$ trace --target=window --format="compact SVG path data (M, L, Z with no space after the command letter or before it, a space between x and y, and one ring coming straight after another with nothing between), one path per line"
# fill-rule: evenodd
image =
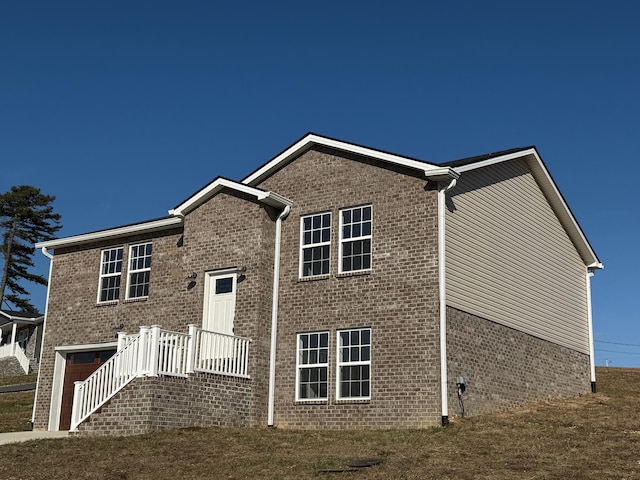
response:
M371 373L370 369L371 347L371 329L368 328L338 331L337 392L337 399L370 399L370 385Z
M329 274L331 217L331 213L323 213L306 216L301 218L301 248L300 277L306 277Z
M121 277L123 253L123 247L108 249L101 251L101 268L100 273L98 302L103 302L114 301L119 299Z
M369 205L344 209L340 211L340 264L339 273L366 270L371 269L371 250L372 228L372 207Z
M128 292L127 299L148 297L149 292L149 286L151 263L152 243L143 243L145 244L134 245L130 247L129 261Z
M328 344L329 332L317 332L315 333L308 333L298 334L297 361L297 389L296 400L326 400L328 397Z
M215 288L215 294L233 293L233 286L234 276L226 277L216 279Z

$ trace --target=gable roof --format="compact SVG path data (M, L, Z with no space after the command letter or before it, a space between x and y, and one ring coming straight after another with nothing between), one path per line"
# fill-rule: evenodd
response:
M225 188L252 196L256 197L258 201L277 208L283 208L292 204L292 202L284 197L273 192L267 191L240 183L222 177L218 177L210 183L184 201L173 209L168 211L170 215L183 215L193 210Z
M225 188L245 194L256 197L257 201L279 208L291 205L291 201L275 193L241 184L218 176L216 179L177 206L169 212L169 216L153 220L67 237L36 243L35 247L41 249L57 248L75 246L110 239L114 240L137 233L147 233L175 228L183 224L185 215Z
M461 174L465 172L516 159L523 159L527 164L533 176L553 210L584 262L589 268L598 269L604 268L601 263L574 215L553 179L535 146L517 148L443 163L439 165L453 167L455 171Z
M497 158L503 158L509 155L515 154L516 156L520 153L531 149L535 149L535 146L530 146L526 147L514 148L511 149L465 158L457 160L438 163L442 166L448 166L455 168L462 167L473 164L479 164L485 161Z
M436 164L320 135L310 132L305 135L239 182L221 177L217 177L204 187L169 211L168 217L80 235L37 243L36 248L52 248L77 245L110 238L117 238L137 233L157 231L176 227L184 222L182 217L226 188L237 192L255 197L257 201L278 208L289 206L293 203L279 194L258 188L258 184L315 146L321 146L371 158L394 165L401 166L423 172L426 178L437 181L442 181L457 178L466 171L520 158L526 161L533 175L586 265L591 268L603 268L597 256L534 146L517 148Z
M177 216L170 216L138 223L130 224L113 228L82 234L36 243L35 247L39 249L57 248L74 246L99 241L110 239L115 239L139 233L145 233L170 229L176 227L182 223L183 219Z
M310 132L242 180L243 184L255 186L263 180L282 168L302 154L315 146L323 146L347 152L372 158L392 164L406 167L421 171L429 178L458 178L457 174L447 165L441 166L425 162L411 157L403 156L380 150L323 136Z

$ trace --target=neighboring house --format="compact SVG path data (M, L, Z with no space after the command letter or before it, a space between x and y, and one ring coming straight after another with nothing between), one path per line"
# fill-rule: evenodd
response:
M37 244L52 263L44 341L33 421L35 429L70 429L86 434L128 434L187 426L271 426L287 428L421 428L447 423L450 416L459 416L458 384L463 376L466 390L462 397L467 415L495 412L538 399L595 391L589 278L601 264L533 146L438 165L309 133L240 182L217 178L159 219Z
M6 310L0 310L0 328L1 332L0 351L0 376L10 376L23 375L37 370L41 347L44 316L38 313L17 312Z

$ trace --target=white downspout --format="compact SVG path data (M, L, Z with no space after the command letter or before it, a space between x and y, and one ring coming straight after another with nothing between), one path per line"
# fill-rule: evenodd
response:
M291 210L288 204L276 219L276 227L275 244L273 282L272 307L272 319L271 332L270 353L268 399L268 426L274 426L275 382L276 370L276 355L277 333L278 309L279 281L281 236L282 220L286 218Z
M447 365L446 310L446 282L445 249L446 245L445 240L446 192L452 189L456 184L456 180L454 177L446 188L438 188L438 265L439 287L439 305L440 327L440 356L441 378L441 418L442 426L446 426L449 422L448 415Z
M587 311L588 320L589 338L590 371L591 387L592 394L597 392L596 385L595 367L594 346L592 312L591 289L590 283L594 273L592 269L588 268L586 276Z
M50 290L52 274L53 262L54 256L48 252L46 247L42 247L41 251L44 256L48 258L50 262L49 267L49 272L45 305L44 319L42 325L42 330L43 328L41 339L40 356L38 360L38 372L32 412L31 422L33 426L35 420L35 416L38 394L40 371L40 367L42 359L42 355L44 348L45 333L47 321L47 315L49 303Z

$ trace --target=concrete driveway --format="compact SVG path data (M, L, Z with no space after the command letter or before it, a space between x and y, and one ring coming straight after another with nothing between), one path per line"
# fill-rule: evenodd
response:
M0 445L12 443L23 442L33 440L52 438L63 438L68 436L69 432L67 431L26 431L22 432L0 433Z

